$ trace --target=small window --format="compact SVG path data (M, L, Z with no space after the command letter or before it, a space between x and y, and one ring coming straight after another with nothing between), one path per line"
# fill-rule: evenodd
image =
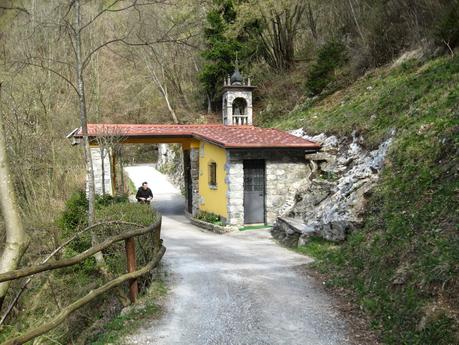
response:
M209 186L214 187L218 186L217 185L217 165L215 162L211 162L209 165Z

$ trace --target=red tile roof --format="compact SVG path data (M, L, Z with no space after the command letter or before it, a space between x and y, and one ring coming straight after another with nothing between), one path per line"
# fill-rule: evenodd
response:
M261 128L253 126L234 126L219 124L191 125L173 125L151 124L88 124L88 135L91 137L111 135L117 135L129 138L144 137L144 138L173 137L189 137L204 140L225 148L287 148L310 149L320 149L320 144L303 139L277 129L265 128ZM76 137L81 137L81 128L72 135Z

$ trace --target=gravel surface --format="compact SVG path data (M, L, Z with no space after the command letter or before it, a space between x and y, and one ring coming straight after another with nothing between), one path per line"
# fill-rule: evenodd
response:
M151 321L135 333L125 339L125 344L239 344L273 345L277 344L300 345L349 345L347 326L333 306L333 299L325 293L315 280L304 272L304 267L311 259L278 246L266 230L255 230L219 235L207 232L193 226L183 215L184 203L183 199L165 177L150 166L136 166L125 169L137 186L144 180L148 181L155 196L153 205L163 213L162 237L167 250L163 262L171 273L169 295L166 302L164 315L158 320Z

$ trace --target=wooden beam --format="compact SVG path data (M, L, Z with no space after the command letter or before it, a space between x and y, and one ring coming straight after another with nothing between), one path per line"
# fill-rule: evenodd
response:
M59 326L71 313L87 304L99 296L115 287L120 285L128 280L135 279L149 272L158 265L166 250L165 246L161 248L155 258L142 268L136 271L122 275L96 289L91 291L86 295L68 306L62 309L59 314L48 322L20 336L10 339L0 345L18 345L23 344Z
M135 272L136 268L136 257L135 238L132 237L125 240L125 246L127 262L127 267L128 273ZM137 279L131 279L129 282L130 299L131 303L135 303L137 297L138 291L138 284Z
M147 227L141 229L131 230L115 236L113 236L79 254L72 257L71 258L23 268L7 272L0 274L0 282L12 280L28 276L45 271L53 270L59 268L67 267L73 265L82 261L105 249L114 243L151 232L160 230L161 218L153 224Z

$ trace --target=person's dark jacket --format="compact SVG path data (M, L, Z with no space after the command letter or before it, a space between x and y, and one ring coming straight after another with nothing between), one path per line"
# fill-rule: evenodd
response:
M137 200L141 200L138 198L143 198L147 199L151 197L152 198L153 198L153 194L150 188L145 189L142 187L140 187L137 192L136 197Z

